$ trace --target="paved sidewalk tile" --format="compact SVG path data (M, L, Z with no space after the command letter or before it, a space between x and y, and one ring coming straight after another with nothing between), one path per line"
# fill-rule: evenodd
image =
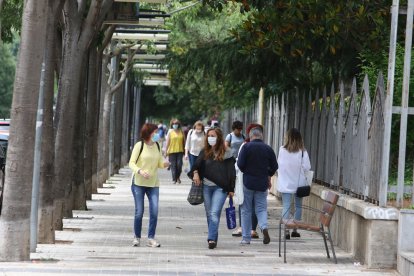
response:
M182 184L172 185L170 179L170 172L165 170L160 171L161 180L158 225L155 238L162 244L159 248L146 248L148 223L148 203L146 199L141 243L141 247L132 247L134 206L133 199L130 188L130 169L124 168L103 185L87 204L89 211L73 211L73 218L65 219L63 231L56 231L56 244L50 245L40 244L31 256L32 262L8 263L0 263L0 275L175 275L328 275L398 275L394 270L370 270L356 262L351 255L336 247L338 264L334 264L331 259L327 259L322 238L316 234L301 232L302 238L287 241L287 264L283 264L283 258L278 256L278 220L281 210L280 204L273 196L269 195L269 231L272 242L268 245L263 245L262 239L254 240L247 246L239 246L241 238L231 236L232 231L226 228L224 209L221 219L218 246L213 251L207 248L207 224L203 205L191 206L186 200L191 181L184 179Z

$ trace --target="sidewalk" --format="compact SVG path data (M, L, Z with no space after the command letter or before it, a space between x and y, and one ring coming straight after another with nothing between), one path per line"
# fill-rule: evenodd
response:
M270 245L263 245L262 239L254 240L250 246L239 246L240 238L231 237L231 231L226 228L224 212L221 220L218 247L212 251L207 248L206 235L207 228L203 205L192 206L187 203L186 198L190 185L189 179L183 174L183 184L173 185L170 180L170 171L161 170L160 207L156 238L161 244L160 248L145 247L148 222L148 201L145 202L145 209L141 247L132 247L134 206L130 186L130 170L125 168L117 175L111 178L88 203L88 211L74 211L74 218L64 220L64 230L56 232L56 245L38 245L37 252L31 255L32 262L16 263L0 263L0 275L398 275L394 270L369 270L352 259L351 255L336 247L338 264L334 264L331 259L327 259L322 239L319 235L302 232L302 238L288 241L287 248L287 264L283 264L283 258L278 256L278 220L281 210L280 204L273 196L269 196L269 220L271 241Z

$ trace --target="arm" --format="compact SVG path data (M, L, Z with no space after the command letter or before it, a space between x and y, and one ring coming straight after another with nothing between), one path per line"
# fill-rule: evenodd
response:
M232 134L228 134L225 139L225 144L226 148L230 148L231 146L230 139L230 135Z
M303 159L302 166L305 172L306 171L307 171L311 170L311 166L309 156L307 151L305 149Z
M142 142L139 142L135 144L129 161L129 166L133 172L135 174L139 174L139 172L140 168L137 166L136 161L138 157L141 145Z
M278 168L278 165L275 153L274 154L273 148L272 150L269 146L269 175L270 177L274 175Z
M245 171L246 163L247 145L245 146L243 146L239 153L237 160L237 166L239 167L240 171L244 173Z
M191 140L192 130L190 130L187 135L187 138L185 144L185 158L188 159L188 154L191 149L191 146L190 142Z
M166 136L166 149L165 147L166 151L165 154L166 156L169 154L167 154L170 143L170 130L169 130Z

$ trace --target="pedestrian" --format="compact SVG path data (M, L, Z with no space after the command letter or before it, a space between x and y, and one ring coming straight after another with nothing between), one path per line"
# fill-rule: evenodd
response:
M158 126L158 132L160 139L158 143L160 144L162 150L163 148L164 150L164 145L167 129L167 128L165 124L164 125L162 120L160 120Z
M204 205L207 219L208 231L208 235L207 240L209 249L213 249L217 247L219 225L222 209L227 197L232 197L234 193L235 179L235 170L234 166L235 162L230 149L226 149L224 142L222 131L218 128L210 128L204 140L204 148L200 153L192 169L189 173L189 177L194 181L195 185L203 185L203 189Z
M237 158L239 151L240 147L244 142L246 138L243 134L242 132L243 128L243 123L240 121L234 121L232 124L232 132L227 135L225 139L226 146L230 148L231 148L232 153L234 158Z
M286 132L284 145L279 149L278 160L279 167L278 172L278 181L277 190L281 193L283 206L282 215L283 218L290 218L292 198L294 198L295 211L294 212L294 219L300 221L302 214L302 199L296 196L297 187L306 185L305 171L309 171L311 168L310 161L308 153L304 147L304 143L300 132L297 128L292 128ZM291 237L300 237L300 235L295 228L293 230L291 236L288 230L285 234L287 240Z
M141 141L137 142L134 147L130 158L129 165L133 172L131 190L134 197L135 206L134 227L134 232L135 236L133 242L133 246L140 246L141 233L142 227L142 220L144 212L144 197L147 196L149 203L149 217L148 240L147 246L152 247L160 247L160 243L155 240L155 235L157 224L159 196L159 181L157 173L157 168L164 168L168 166L168 162L164 162L160 146L158 143L159 137L157 125L147 123L143 125L141 132Z
M245 245L250 244L251 238L252 220L253 204L258 221L259 226L263 234L263 243L266 244L270 243L270 237L268 231L267 208L267 199L268 191L271 187L271 176L273 176L278 168L278 166L275 153L271 147L263 142L263 127L253 127L248 134L251 141L243 145L238 157L237 164L243 174L243 188L244 200L241 207L242 217L242 238L241 245Z
M251 238L256 239L260 238L259 237L259 236L256 230L257 230L258 222L254 207L254 203L253 201L252 208L252 223ZM239 205L239 217L240 227L234 231L233 230L232 236L236 237L240 237L242 236L242 232L241 221L242 221L241 216L241 205ZM252 123L248 125L247 129L247 133L249 133L251 129L258 127L262 129L263 132L263 126L259 124L255 123ZM250 138L249 137L245 139L245 140L239 149L239 153L244 144L250 142ZM236 173L239 169L236 163Z
M177 119L172 119L171 130L167 133L166 151L170 164L170 169L171 171L173 184L182 183L180 178L182 170L184 153L185 137L183 130L182 130L180 121Z
M190 171L201 150L203 149L204 145L204 139L205 135L204 130L204 126L202 122L197 120L194 124L194 126L188 133L185 146L185 160L189 160L190 166Z

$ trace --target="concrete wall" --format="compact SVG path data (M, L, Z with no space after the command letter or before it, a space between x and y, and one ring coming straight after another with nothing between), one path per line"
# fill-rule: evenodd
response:
M397 263L397 247L398 221L399 211L394 208L381 208L375 205L341 194L331 224L331 231L335 245L348 252L352 253L355 259L371 268L395 268ZM320 209L326 194L329 189L317 184L312 184L311 196L304 198L303 204L315 208ZM308 210L303 210L303 220L309 223L316 223L318 226L319 216ZM276 177L271 192L276 195L277 183Z

